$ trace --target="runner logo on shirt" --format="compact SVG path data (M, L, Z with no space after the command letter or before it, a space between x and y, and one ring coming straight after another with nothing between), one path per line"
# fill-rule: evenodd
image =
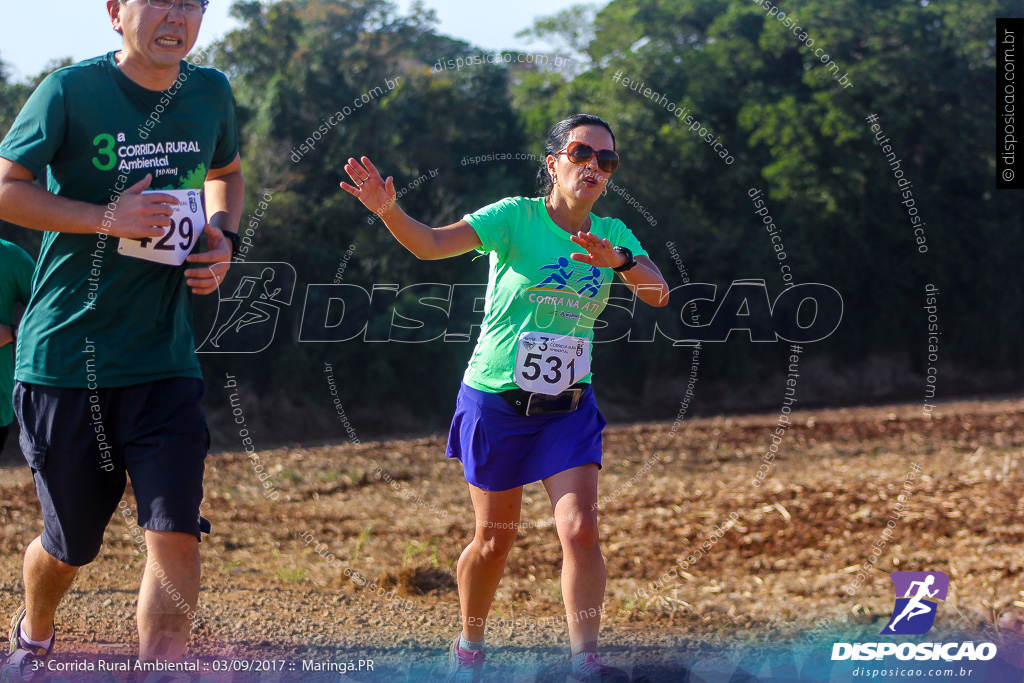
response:
M592 299L596 297L605 281L600 269L594 266L587 266L560 255L553 263L542 266L538 269L545 277L540 283L527 289L527 291L546 290L560 292L564 291L574 293L580 296Z
M601 309L601 302L596 300L601 289L606 283L605 276L599 268L581 263L560 255L551 262L538 268L541 279L539 283L525 289L524 294L530 302L538 306L536 315L538 323L546 327L554 316L574 321L580 321L583 314L595 314Z

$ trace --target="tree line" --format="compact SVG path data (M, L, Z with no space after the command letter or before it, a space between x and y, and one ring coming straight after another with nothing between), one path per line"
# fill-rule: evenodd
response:
M445 430L473 341L421 343L299 342L304 297L309 284L481 284L486 278L486 261L470 255L439 262L418 262L338 186L347 158L366 154L402 189L401 207L423 222L441 226L505 196L536 194L534 179L548 128L568 114L584 111L605 117L614 129L622 162L596 211L625 220L674 287L688 282L717 284L719 301L694 303L670 317L638 306L633 326L666 330L649 342L613 342L595 346L595 381L603 407L613 420L673 418L692 379L693 347L675 345L692 318L709 323L731 282L762 279L771 301L796 283L826 283L842 296L842 320L834 334L803 349L798 393L802 406L924 399L929 364L937 366L937 398L1011 390L1021 378L1024 293L1015 274L1022 257L1020 193L995 190L995 17L1014 14L1011 0L786 0L614 0L601 8L584 4L536 21L523 35L557 46L554 52L492 54L439 33L435 16L418 4L403 15L393 3L364 0L284 0L272 3L237 2L232 10L240 25L209 51L210 63L229 75L237 100L247 194L242 230L250 233L247 261L287 262L297 270L295 301L282 312L274 342L259 355L203 355L211 415L222 444L231 445L231 423L216 381L228 372L239 378L240 395L265 444L342 435L322 367L330 363L347 417L361 438ZM756 342L740 330L724 341L702 345L692 413L777 409L786 384L789 344ZM40 76L23 84L0 68L0 133L5 133ZM2 225L0 236L36 250L39 235ZM926 286L931 284L940 343L930 352ZM448 317L451 329L470 329L479 314L463 306ZM393 312L371 308L369 327L392 324ZM200 302L197 327L212 324L208 303Z

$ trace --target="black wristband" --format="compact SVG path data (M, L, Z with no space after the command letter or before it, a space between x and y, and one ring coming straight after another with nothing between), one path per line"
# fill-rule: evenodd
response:
M231 258L234 259L240 251L241 243L241 239L239 234L230 230L222 229L222 234L230 240L232 245L232 249Z
M617 246L612 249L625 257L626 261L623 265L612 269L616 272L624 272L634 268L637 264L630 249L621 246Z

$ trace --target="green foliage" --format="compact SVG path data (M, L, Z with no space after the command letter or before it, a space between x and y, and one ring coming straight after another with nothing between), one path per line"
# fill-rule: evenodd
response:
M400 190L434 169L438 172L399 200L405 212L430 225L443 225L501 197L532 193L536 163L519 161L466 165L467 156L541 151L546 132L561 117L584 110L611 121L623 162L613 178L658 220L654 227L615 192L598 203L598 213L620 217L633 229L674 287L682 282L664 244L678 244L691 280L726 285L736 279L763 277L774 297L784 288L775 248L747 194L761 188L796 282L825 282L842 292L845 308L841 330L813 349L830 375L853 374L882 357L902 368L898 376L840 386L821 376L810 391L814 400L847 402L910 390L918 396L925 357L923 287L927 281L941 288L942 362L948 365L946 392L1007 384L1023 369L1019 347L1024 299L1019 278L1007 278L1024 256L1021 204L1013 192L994 191L994 17L1014 15L1013 0L783 0L783 10L803 28L800 36L752 0L614 0L599 11L584 4L536 21L525 34L556 45L575 61L572 69L486 63L457 70L434 69L439 60L482 54L470 45L436 33L436 18L419 3L403 16L393 3L364 0L285 0L273 3L237 2L232 11L241 24L215 49L214 64L230 76L238 104L247 192L243 233L261 196L272 195L248 260L287 261L299 272L299 287L271 348L258 356L204 357L207 377L233 372L256 402L257 443L340 434L321 367L333 363L343 403L362 439L382 432L444 430L471 344L297 344L299 317L306 284L330 282L350 244L356 246L343 281L354 284L484 282L487 265L469 255L440 262L419 263L339 185L347 159L367 154ZM690 355L662 339L654 344L598 344L595 357L603 393L629 397L614 404L620 418L674 415L680 379L689 373ZM777 403L777 392L762 390L782 366L779 345L754 345L736 332L727 344L705 345L697 407L736 408ZM897 152L926 225L928 253L921 255L898 186L865 118L873 113ZM11 83L0 66L0 132L5 132L33 86ZM729 164L673 111L678 107L709 131L734 160ZM659 93L658 102L613 80L616 73ZM26 232L4 227L0 235L26 243ZM658 313L641 306L636 317L645 322Z
M594 19L597 5L578 3L551 16L536 19L532 27L518 32L515 37L541 40L552 42L560 48L571 53L574 60L582 62L594 37Z
M994 17L1012 15L1011 2L851 2L847 0L790 0L782 9L803 25L814 46L805 45L791 29L749 0L615 0L598 14L589 54L595 68L570 82L524 83L515 100L527 124L556 118L555 112L587 107L614 123L624 161L616 177L660 222L652 230L621 204L605 210L626 220L647 245L668 239L681 245L692 279L722 283L743 277L764 277L774 293L783 285L771 243L746 195L749 188L763 189L797 281L829 282L843 294L847 306L841 331L817 348L836 370L866 362L872 355L911 358L913 372L922 372L924 327L920 309L924 282L933 282L957 294L943 300L943 318L957 332L944 338L944 358L963 367L988 368L996 357L1003 368L1020 368L1021 353L987 322L1013 310L1006 323L1018 330L1022 297L1019 285L994 280L1021 256L1021 205L1007 192L993 192L994 57L989 43ZM902 158L902 169L914 182L914 196L927 222L928 255L921 256L894 178L864 117L878 113L882 127ZM664 106L612 81L615 72L646 85L710 129L736 159L729 167ZM701 369L739 381L749 377L756 357L772 364L770 351L729 343ZM659 367L668 374L682 373L689 358L657 353ZM814 51L819 46L840 69L835 76ZM837 80L845 74L853 86L844 89Z
M6 65L0 60L0 130L7 131L13 123L15 117L27 98L31 90L25 85L10 82L10 74Z

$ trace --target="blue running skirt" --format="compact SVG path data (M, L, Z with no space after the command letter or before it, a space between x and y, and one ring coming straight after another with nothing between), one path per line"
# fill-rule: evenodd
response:
M570 413L530 416L523 416L497 393L480 391L463 383L458 394L456 409L450 429L446 457L461 459L466 480L475 487L490 491L503 491L526 485L578 466L594 462L601 468L602 450L602 432L607 423L598 408L592 388L588 385L581 397L578 409Z

